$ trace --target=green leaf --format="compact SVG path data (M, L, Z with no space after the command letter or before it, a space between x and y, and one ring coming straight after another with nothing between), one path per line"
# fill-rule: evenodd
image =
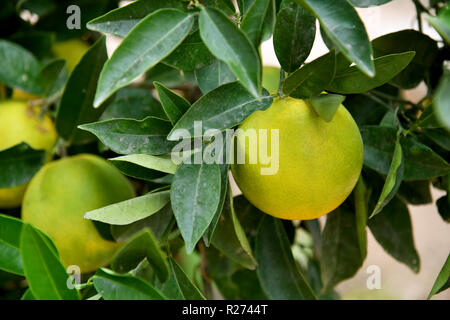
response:
M364 150L364 165L382 174L387 175L390 167L392 156L394 152L395 144L397 137L396 129L391 127L375 126L364 126L360 128L361 135L362 135Z
M244 231L237 217L233 207L233 200L231 192L229 190L222 214L215 230L211 241L214 246L220 251L233 261L248 269L254 270L257 264L252 254L252 251Z
M387 82L402 71L412 60L415 54L416 53L409 51L411 52L407 52L396 54L391 54L374 59L376 74L374 77L369 77L359 70L354 65L335 75L334 80L328 85L326 89L333 92L344 94L359 93L363 93L372 89L378 87Z
M28 288L22 296L20 300L36 300L36 299L30 289Z
M357 225L357 217L348 205L344 203L332 212L328 214L325 227L322 234L322 241L320 267L321 268L323 284L323 292L329 291L338 283L355 275L358 270L362 265L364 258L363 253L360 247Z
M430 148L409 136L401 140L402 147L404 152L405 158L404 180L408 181L415 180L424 180L438 177L450 173L450 164L447 162Z
M445 196L443 196L436 201L436 205L438 210L438 212L443 220L448 223L450 222L450 197L448 192Z
M68 77L65 60L61 59L57 59L50 62L43 67L40 72L40 76L43 96L50 97L55 94L62 90L66 82Z
M178 300L182 299L191 300L205 300L205 298L196 286L195 286L182 269L172 257L169 257L168 259L170 270L170 275L168 280L164 283L158 285L159 289L170 299Z
M105 37L102 37L89 49L71 73L66 85L58 107L56 118L56 127L60 136L66 140L83 141L87 139L92 139L93 137L85 132L77 130L78 125L95 121L99 118L106 105L99 109L93 109L93 102L96 88L95 87L104 64L107 59L106 42Z
M429 14L425 14L425 18L430 25L438 32L447 44L450 44L450 7L448 7L444 9L441 9L441 11L437 17L428 15Z
M48 238L46 238L29 224L23 224L20 240L20 245L21 255L25 276L30 287L34 297L38 300L78 300L79 296L76 289L69 289L67 285L68 275L58 256L54 253L54 248L49 245Z
M171 198L172 208L179 228L182 236L186 244L186 248L188 253L192 252L196 244L210 224L213 218L220 201L221 176L219 167L216 163L210 164L201 163L203 164L182 164L176 173L171 188Z
M432 202L432 198L430 190L430 183L427 179L423 181L410 181L412 182L404 181L402 182L399 189L397 194L404 202L415 205L427 204Z
M194 22L194 16L175 9L161 9L149 15L140 22L133 28L115 51L109 60L105 64L99 79L94 104L97 107L116 91L132 82L136 78L154 66L170 54L184 39L188 34Z
M248 38L255 48L258 48L262 38L262 34L264 22L269 10L271 9L271 2L274 0L255 0L243 17L241 24L241 30L246 34Z
M126 119L115 119L86 124L79 126L80 129L88 131L97 136L100 141L116 153L123 154L131 154L140 153L154 155L160 155L169 152L175 144L166 141L166 138L171 129L171 123L165 120L153 117L148 117L142 120Z
M423 127L422 132L425 136L431 140L439 146L447 151L450 151L450 136L449 132L445 129L441 128L429 129L424 128Z
M165 282L169 275L169 269L165 255L160 248L158 243L150 229L146 228L128 240L120 249L116 254L111 264L111 268L115 271L120 273L127 272L137 267L137 266L145 257L153 268L158 278L161 282Z
M151 192L141 196L128 200L120 202L98 209L87 212L84 216L85 219L89 219L115 225L125 225L145 218L157 212L167 204L169 200L169 191L161 191L159 192Z
M408 209L406 205L402 201L397 198L393 198L383 209L379 214L369 220L368 225L372 233L377 241L386 251L389 254L397 260L405 264L417 273L420 269L420 260L414 245L414 242L411 222Z
M262 97L258 99L254 97L238 82L233 82L221 86L208 93L195 102L191 107L175 125L172 129L168 136L168 140L179 140L179 130L187 130L193 139L199 136L195 126L195 122L201 121L201 132L202 136L208 129L214 129L221 130L235 126L239 124L246 118L255 111L260 110L265 110L272 104L273 98L264 89Z
M195 74L200 90L205 94L214 89L224 84L235 81L236 79L234 75L227 65L227 64L221 61L216 59L209 65L200 69L195 71Z
M285 71L290 73L296 70L303 64L310 53L314 42L316 30L316 18L301 6L293 1L289 0L282 3L277 16L273 38L273 43L276 55L280 64Z
M425 77L426 73L433 63L438 53L437 42L420 32L413 30L403 30L398 32L387 34L373 40L372 44L374 51L375 58L391 54L411 51L415 51L415 56L406 68L393 78L390 82L394 85L402 88L409 89L416 87Z
M104 268L98 269L93 278L94 287L105 300L164 300L166 299L159 291L143 280L132 276L128 274L122 275Z
M165 155L161 156L155 156L143 154L133 154L129 155L123 156L107 159L115 164L119 162L124 162L133 164L149 169L167 173L171 174L175 174L178 167L171 159L170 156Z
M216 9L202 7L199 22L200 34L204 42L213 55L227 63L234 74L246 89L255 97L259 97L261 93L261 63L257 51L245 34L222 12Z
M39 62L31 53L15 43L5 40L0 40L0 81L6 85L13 88L18 88L28 92L37 94L41 93L41 86L39 76L41 66Z
M283 81L282 88L283 93L292 97L300 99L314 97L320 94L330 83L333 79L335 72L335 55L334 51L332 51L322 56L307 64L292 73Z
M323 94L308 100L307 100L313 108L316 113L327 122L330 122L333 118L334 114L345 99L345 96L333 94Z
M450 69L444 70L444 74L441 79L435 93L433 107L438 120L445 126L447 130L450 130Z
M168 57L163 60L164 63L174 67L180 70L187 71L192 71L203 67L208 65L213 62L214 57L207 48L203 42L200 36L200 32L197 30L186 37L186 38Z
M7 188L22 185L28 182L37 172L45 162L46 154L45 150L35 150L25 143L21 143L10 148L0 151L0 188Z
M19 275L24 275L24 273L20 251L20 237L22 229L23 222L20 220L6 215L0 214L0 270Z
M166 8L175 8L182 9L184 6L182 2L178 0L139 0L141 1L136 1L127 5L113 10L88 22L87 27L88 29L101 32L114 34L120 36L125 37L133 27L149 14L159 9Z
M164 111L172 124L175 124L190 107L190 103L184 98L178 95L166 87L162 83L154 81L153 83L158 93Z
M315 300L317 298L302 274L293 257L289 241L281 221L267 215L262 218L256 237L256 259L258 263L257 273L262 287L266 295L271 299L283 299L281 300L300 299Z
M366 230L368 210L367 205L367 196L366 189L362 175L360 175L356 186L353 192L354 194L354 203L356 218L356 225L358 240L359 245L362 259L365 259L367 252L367 235ZM319 241L321 242L320 233L320 225L316 219L316 224L310 224L311 229L315 230L316 233L312 232L314 243L315 248L317 246L316 241L316 238L320 239ZM316 237L314 238L314 234Z
M449 286L450 270L450 254L449 254L441 270L438 275L432 288L427 298L428 299L429 299L434 295L439 292L443 290L442 289L446 287L448 288Z
M121 118L126 118L138 120L141 120L149 116L163 119L167 118L160 103L152 96L151 90L140 88L129 87L118 90L114 98L103 113L99 120L107 120Z
M345 0L336 0L331 2L319 0L294 0L303 6L308 9L319 19L321 26L327 35L331 40L348 59L356 64L356 66L368 76L371 77L375 76L375 69L372 59L373 51L366 31L364 25L355 9L351 6L349 2Z
M358 7L365 8L375 6L379 6L387 3L393 0L349 0L349 1L353 6Z
M378 200L375 207L372 212L369 218L373 218L377 214L381 212L382 210L389 202L394 197L398 190L402 181L404 170L404 161L402 149L401 145L399 140L397 139L395 146L392 160L386 180Z

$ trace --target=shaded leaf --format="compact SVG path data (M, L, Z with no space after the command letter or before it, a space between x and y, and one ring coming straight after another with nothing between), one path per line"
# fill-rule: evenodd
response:
M316 113L327 122L330 122L333 118L334 114L345 99L345 96L333 94L324 94L314 98L307 100L313 108Z
M366 8L369 7L382 5L391 1L393 0L349 0L349 1L353 6L358 7Z
M397 195L404 201L410 204L417 205L423 204L427 204L432 202L432 198L430 190L430 183L427 179L423 181L410 181L412 182L404 181L402 182L398 191Z
M129 155L113 158L107 159L115 164L119 162L125 162L130 163L149 169L167 173L171 174L175 174L178 167L171 159L170 156L165 155L161 156L155 156L143 154L133 154Z
M145 218L157 212L167 204L169 200L169 191L161 191L159 192L151 192L139 197L117 203L85 213L84 218L87 219L93 220L115 225L126 225Z
M10 148L0 151L0 188L8 188L25 184L35 175L45 162L46 154L45 150L35 150L25 143L21 143Z
M184 39L188 34L194 22L194 16L175 9L161 9L147 16L133 28L115 51L111 57L105 64L99 78L96 95L94 101L94 106L97 107L116 91L132 82L136 78L154 66L172 52ZM145 41L141 40L145 37Z
M200 34L204 42L213 55L227 63L234 74L242 84L253 96L258 97L261 93L261 63L258 54L256 50L250 41L240 29L222 12L216 9L203 7L200 16L199 22Z
M369 41L364 25L355 9L345 0L336 0L331 2L318 0L294 0L311 11L319 20L322 28L330 39L349 60L355 63L357 67L370 77L375 75L376 71L371 57L373 53L372 47Z
M435 93L434 99L434 103L433 105L437 119L450 131L450 70L446 70L440 81Z
M159 155L164 154L170 151L174 144L166 141L166 138L171 129L171 123L165 120L153 117L148 117L142 120L126 119L115 119L86 124L79 126L80 129L88 131L97 136L100 141L116 153L123 154L131 154L140 153L154 155Z
M43 67L40 72L40 76L43 96L49 97L63 89L64 86L68 77L65 60L59 59L50 62Z
M255 48L258 48L261 41L264 22L269 10L271 9L271 2L274 0L255 0L243 17L241 24L241 30L246 34L248 38Z
M229 68L226 63L216 59L211 64L200 69L195 71L195 74L200 90L205 94L214 89L224 84L235 81L237 79Z
M315 37L316 29L316 19L307 11L301 6L293 1L283 1L281 5L280 10L277 15L273 39L273 43L276 55L279 62L283 69L287 72L292 72L299 68L304 62L308 56L312 48Z
M184 98L178 95L166 87L161 83L156 81L153 83L158 93L164 111L172 124L175 124L190 107L190 103Z
M186 248L188 253L192 252L196 244L210 224L213 218L220 201L220 192L221 184L219 167L216 163L210 164L200 163L202 164L182 164L176 173L172 184L170 197L174 214L181 234L186 244Z
M93 278L94 286L98 292L106 300L165 300L165 297L156 289L142 279L126 274L125 275L114 273L113 271L103 268L98 269Z
M373 78L369 77L359 70L354 65L344 70L337 74L332 82L327 86L327 90L338 93L345 94L363 93L372 89L378 87L392 79L396 75L402 71L411 61L415 55L414 52L409 51L403 53L387 55L374 59L376 74Z
M281 221L269 216L264 216L259 226L256 241L256 246L255 253L258 264L257 272L260 283L266 295L271 299L302 299L313 300L317 298L299 269L293 257L289 242Z

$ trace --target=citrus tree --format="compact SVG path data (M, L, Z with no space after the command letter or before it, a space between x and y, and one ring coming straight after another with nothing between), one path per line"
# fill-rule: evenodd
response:
M450 64L450 10L445 1L431 0L427 6L416 0L418 30L403 30L370 40L356 8L383 5L391 0L137 0L119 8L117 0L80 1L10 1L0 3L0 209L0 294L2 298L55 299L338 299L335 285L356 275L367 254L366 234L369 230L387 253L417 273L420 269L408 206L432 203L431 187L447 192L435 202L443 221L450 222ZM262 66L260 44L271 38L281 69ZM448 257L430 292L431 296L449 287L450 261ZM321 36L330 51L306 63L317 34ZM420 101L410 101L402 93L423 83L427 89ZM421 31L426 22L441 35L434 40ZM122 40L115 50L107 50L106 38Z

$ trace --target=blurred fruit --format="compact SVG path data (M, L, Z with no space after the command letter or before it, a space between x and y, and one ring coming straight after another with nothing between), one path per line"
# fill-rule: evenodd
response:
M36 149L44 149L50 152L56 143L57 137L57 133L51 118L45 115L41 117L41 108L38 106L30 106L26 103L21 101L5 100L0 103L0 150L7 149L24 142ZM16 186L16 187L0 189L0 208L10 208L20 206L26 186L27 185Z
M255 129L267 129L268 149L273 161L279 160L278 170L263 175L261 169L270 167L270 164L262 164L260 154L256 164L249 164L249 144L261 139L261 132L257 130L254 136L250 136L249 143L247 139L237 139L237 150L245 154L245 164L232 164L232 173L239 187L248 200L259 209L278 218L294 220L313 219L328 213L340 205L347 197L355 186L362 168L363 158L363 147L359 129L348 111L341 104L331 122L326 122L318 116L305 101L292 98L275 99L271 107L264 111L257 111L245 120L239 128L244 130ZM279 129L279 143L274 142L273 150L271 146L271 129ZM265 153L260 145L256 144L254 150Z
M131 183L112 165L105 160L97 156L86 154L72 156L46 164L36 175L32 180L25 194L22 209L22 219L43 230L54 242L65 266L78 265L83 273L92 271L109 263L119 244L102 238L91 220L84 219L85 213L111 204L129 199L135 196Z
M75 67L89 48L88 44L79 39L71 39L66 41L55 43L52 49L55 55L59 58L66 60L66 63L68 71L71 72Z
M264 66L263 69L262 81L262 85L267 91L272 92L277 90L279 86L280 76L280 68L271 66Z

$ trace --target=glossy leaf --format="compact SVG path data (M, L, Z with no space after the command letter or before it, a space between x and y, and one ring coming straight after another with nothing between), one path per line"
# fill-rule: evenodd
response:
M378 200L375 207L372 212L370 218L381 212L381 211L389 202L393 198L397 192L399 188L402 181L404 170L404 161L402 149L401 145L399 140L396 140L395 146L392 160L386 180Z
M396 54L392 54L380 57L374 60L376 72L375 76L371 78L366 75L354 66L352 66L335 75L335 77L331 84L327 86L327 90L338 93L345 94L363 93L377 87L382 85L390 80L404 69L412 60L414 56L414 52L407 52Z
M214 57L207 48L201 39L199 31L195 31L186 37L186 38L163 62L180 70L186 71L190 71L198 69L208 65L213 61Z
M426 128L422 129L422 133L428 138L438 145L440 147L447 151L450 151L450 135L449 133L445 128L425 129Z
M271 7L271 2L274 0L255 0L243 17L241 24L241 30L245 33L252 44L257 48L258 48L262 38L262 34L265 18L269 11Z
M433 106L438 120L445 126L447 130L450 130L450 69L445 71L443 76L440 81L434 97L434 104Z
M156 82L153 83L158 93L163 109L171 123L175 124L190 107L190 103L184 98L178 95L166 87L162 83Z
M289 242L284 228L280 220L268 216L264 216L259 226L256 238L256 246L255 253L258 264L257 273L262 287L266 295L271 299L291 299L314 300L317 298L299 269L293 257Z
M438 275L432 288L429 294L427 299L429 299L434 295L439 292L444 288L448 288L449 286L450 272L450 254L449 254L441 270Z
M256 50L250 41L240 29L222 12L216 9L203 7L200 16L199 22L200 34L204 42L213 55L227 63L234 74L246 89L255 97L259 97L261 93L261 63L258 54Z
M94 106L98 107L110 96L116 91L132 82L137 77L145 72L169 55L184 39L188 34L194 22L194 16L175 9L161 9L149 15L140 22L133 28L115 51L109 60L105 64L99 79L94 102ZM141 40L145 37L145 41Z
M126 225L145 218L157 212L167 204L169 200L169 191L161 191L159 192L151 192L139 197L124 201L85 213L84 218L115 225Z
M186 244L186 248L188 253L192 252L196 244L210 224L213 218L220 201L220 190L221 184L219 167L216 163L210 164L201 163L203 164L182 164L175 174L171 189L171 199L172 207L180 232Z
M178 167L171 159L170 156L155 156L143 154L133 154L131 155L127 155L109 159L108 160L114 163L121 162L125 162L130 163L149 169L167 173L171 174L175 174Z
M283 1L277 16L273 38L273 43L276 55L281 66L287 72L292 72L299 68L304 62L308 56L312 48L314 42L316 30L316 18L301 6L293 1L289 0Z
M393 257L397 260L405 264L415 272L419 272L420 266L420 262L419 257L415 248L410 217L408 209L406 205L402 201L397 198L393 198L383 209L379 214L369 220L368 225L377 242Z
M237 79L229 68L226 63L216 59L211 64L200 69L195 71L195 74L200 90L205 94L214 89L224 84L235 81Z
M214 129L221 130L232 127L239 124L247 117L255 111L267 109L272 103L272 97L264 90L263 96L258 99L254 97L238 82L233 82L221 86L208 93L195 102L191 107L175 125L168 136L168 140L179 140L180 129L187 130L193 138L199 136L195 129L195 122L201 121L202 136L208 129Z
M119 274L107 269L102 268L97 270L97 271L93 278L94 287L102 297L104 300L165 300L166 298L156 289L148 283L141 279L127 274L123 275Z
M173 258L169 257L168 261L170 269L170 275L168 280L164 284L159 284L159 288L168 298L176 300L184 299L189 300L206 300L202 294L196 286L192 282L178 264Z
M43 236L29 224L23 224L20 240L20 245L21 255L25 276L30 287L34 297L38 300L78 300L79 296L76 289L69 289L67 285L68 275L58 256L54 253L54 248L48 244L48 239Z
M327 220L322 235L322 241L320 267L322 275L323 287L323 291L326 292L330 290L338 283L353 276L362 265L364 258L363 253L360 248L359 239L357 231L357 217L348 205L345 203L327 215Z
M126 118L138 120L141 120L149 116L163 119L167 118L160 103L152 96L152 93L150 89L128 87L118 90L114 98L100 117L100 120L107 120L121 118Z
M22 229L23 222L20 220L6 215L0 214L0 270L19 275L24 275L24 273L20 251L20 237Z
M41 66L38 60L28 51L22 47L12 42L5 40L0 40L0 82L1 82L13 88L18 88L24 91L37 94L41 93L41 88L39 76Z
M311 98L319 95L330 83L333 79L335 72L335 54L333 50L331 52L316 59L290 74L284 81L282 85L282 89L283 93L292 97L301 99L304 98Z
M252 255L252 251L244 231L234 211L231 192L229 190L222 214L214 233L211 241L213 245L230 259L248 269L256 269L256 262Z
M294 0L311 11L319 20L322 28L330 39L349 60L355 63L357 67L369 77L375 76L375 68L372 60L373 50L363 23L355 10L347 0L336 0L331 2L319 0Z
M149 14L159 9L166 8L177 8L179 9L184 8L182 2L178 0L139 0L141 1L136 1L127 5L113 10L103 15L88 22L87 27L88 29L101 32L114 34L120 36L125 37L133 27Z
M28 182L37 172L45 162L46 154L45 150L37 150L33 149L25 143L21 143L10 148L0 151L0 188L7 188L22 185Z
M334 114L345 99L345 97L341 95L331 94L323 94L309 100L307 100L313 108L316 113L327 122L330 122L333 118Z
M76 129L78 125L95 121L99 118L104 109L105 105L98 109L93 109L93 104L95 92L95 83L97 83L101 71L104 64L107 59L106 42L105 37L102 37L92 46L82 58L71 73L63 92L57 112L56 121L56 127L59 135L68 141L73 139L74 141L94 138L87 133Z
M166 141L167 134L171 131L171 123L165 120L153 117L148 117L142 120L124 119L115 119L86 124L79 126L80 129L88 131L97 136L100 141L116 153L123 154L131 154L140 153L154 155L159 155L164 154L170 151L174 144Z
M150 229L146 228L128 240L120 249L116 254L111 264L111 267L114 271L122 273L127 272L137 267L137 266L145 257L153 268L159 280L162 282L166 281L169 275L169 269L165 255L160 248L158 243Z
M416 87L425 77L426 73L436 58L438 51L437 42L425 35L415 30L403 30L398 32L387 34L377 38L372 41L375 58L396 53L401 53L409 51L415 51L415 56L414 57L407 67L392 79L389 82L402 88L410 89Z

